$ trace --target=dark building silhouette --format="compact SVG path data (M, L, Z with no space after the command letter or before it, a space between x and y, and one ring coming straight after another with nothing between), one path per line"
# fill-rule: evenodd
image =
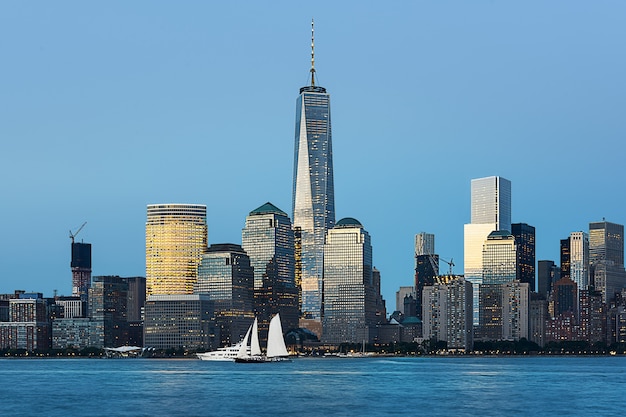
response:
M77 296L86 301L91 281L92 264L91 249L91 244L87 243L78 243L72 242L71 247L71 259L72 281L72 295Z
M430 286L434 284L437 276L438 276L439 256L437 255L424 254L424 255L415 255L415 282L416 296L415 300L416 304L416 316L421 320L423 319L422 314L422 305L423 291L425 286Z
M517 247L517 278L521 283L529 283L530 291L534 292L536 287L535 282L535 227L529 225L525 223L517 223L511 225L512 231Z
M538 260L537 277L537 292L547 299L552 290L553 284L560 279L560 268L555 265L554 261L550 260Z

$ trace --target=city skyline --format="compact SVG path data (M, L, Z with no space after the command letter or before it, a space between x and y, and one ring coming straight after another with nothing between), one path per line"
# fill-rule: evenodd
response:
M93 275L139 276L145 273L145 206L152 203L171 202L207 205L208 243L239 243L247 212L269 200L282 209L290 208L293 155L293 93L307 81L311 10L299 6L257 5L202 5L65 6L4 4L0 33L14 42L3 45L7 90L0 105L6 118L0 130L5 146L0 165L3 180L2 292L22 289L71 295L70 242L66 233L87 222L76 241L92 243ZM506 5L456 3L452 8L440 5L403 5L392 13L381 5L359 8L343 5L315 10L318 79L333 95L333 151L337 218L352 216L362 221L372 237L374 267L380 270L384 296L389 306L398 287L412 284L414 264L414 235L422 231L435 234L439 256L456 261L455 273L463 270L463 225L470 222L469 188L470 179L500 174L513 182L512 221L536 226L537 260L551 259L559 265L559 241L599 220L626 224L619 184L625 173L621 160L625 87L621 81L626 65L620 54L626 34L620 19L626 6L574 3ZM28 249L35 243L42 249L34 263ZM576 201L575 209L558 206Z

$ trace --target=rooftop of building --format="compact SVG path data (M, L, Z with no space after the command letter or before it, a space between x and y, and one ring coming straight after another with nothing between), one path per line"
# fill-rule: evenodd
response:
M495 239L505 239L512 238L511 232L507 230L496 230L498 231L494 231L489 234L488 239L492 240Z
M266 203L254 210L249 213L251 215L275 214L286 216L288 215L271 203L270 202L266 202Z
M217 244L212 244L208 247L206 251L207 253L222 252L244 252L244 250L241 245L229 243L221 243Z
M351 217L347 217L340 220L336 223L335 227L363 227L361 223L357 220Z

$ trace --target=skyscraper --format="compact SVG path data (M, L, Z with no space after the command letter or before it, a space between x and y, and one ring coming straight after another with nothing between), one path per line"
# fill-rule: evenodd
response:
M626 286L626 272L624 269L624 227L623 225L603 221L589 223L589 240L590 282L602 295L603 302L607 303L614 298L616 293Z
M221 328L220 337L220 344L224 346L236 343L240 341L252 321L254 306L254 274L249 257L240 245L234 244L212 244L202 256L198 271L198 277L194 293L204 295L213 303L216 323Z
M246 219L246 225L242 232L242 246L250 258L250 262L254 269L254 286L257 314L260 321L259 325L262 331L269 326L269 321L273 315L280 313L281 320L283 329L288 330L298 328L299 311L298 306L298 290L295 284L294 267L295 263L294 254L294 233L290 219L285 213L269 202L249 213Z
M572 232L570 235L570 279L576 282L579 291L588 289L589 284L589 238L587 233L583 232Z
M242 232L242 246L250 258L251 264L254 268L254 287L258 290L262 285L264 276L272 275L271 279L289 286L294 287L294 235L291 222L287 214L272 204L268 202L249 213L246 219L246 225Z
M329 343L341 343L346 342L355 343L368 342L372 340L372 330L376 323L376 298L372 265L372 248L369 234L357 220L352 218L344 218L338 222L334 228L329 230L325 247L324 280L323 332L322 341Z
M483 257L482 255L483 245L491 232L502 230L511 231L511 182L504 178L495 176L471 180L471 223L464 226L464 278L473 283L474 309L474 325L478 325L479 300L480 294L479 286L482 282L483 269L482 264Z
M528 282L531 293L535 291L535 269L535 227L529 225L525 223L517 223L511 225L511 232L514 237L517 248L517 279L521 282Z
M156 204L147 206L146 241L146 295L192 294L194 286L197 280L197 269L203 253L207 247L207 237L206 206L191 204Z
M81 300L86 301L91 283L92 261L91 244L87 243L75 243L72 238L71 249L71 259L72 281L72 295L81 298Z
M296 107L295 150L293 192L293 224L297 234L300 252L295 255L301 268L297 273L301 282L302 302L302 313L304 317L315 320L321 320L324 260L324 244L326 231L333 228L335 221L334 192L332 154L332 142L330 108L330 97L325 88L315 85L314 48L314 38L312 29L311 72L311 84L301 88Z
M429 233L421 232L415 235L415 256L434 254L435 252L435 235Z

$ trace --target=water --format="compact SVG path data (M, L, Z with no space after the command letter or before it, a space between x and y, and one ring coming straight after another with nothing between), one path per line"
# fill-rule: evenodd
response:
M336 358L298 359L288 363L244 364L210 362L194 360L124 359L0 359L0 415L5 417L38 415L53 416L358 416L522 416L541 415L564 416L621 416L625 405L626 383L626 357L489 357L429 358Z

